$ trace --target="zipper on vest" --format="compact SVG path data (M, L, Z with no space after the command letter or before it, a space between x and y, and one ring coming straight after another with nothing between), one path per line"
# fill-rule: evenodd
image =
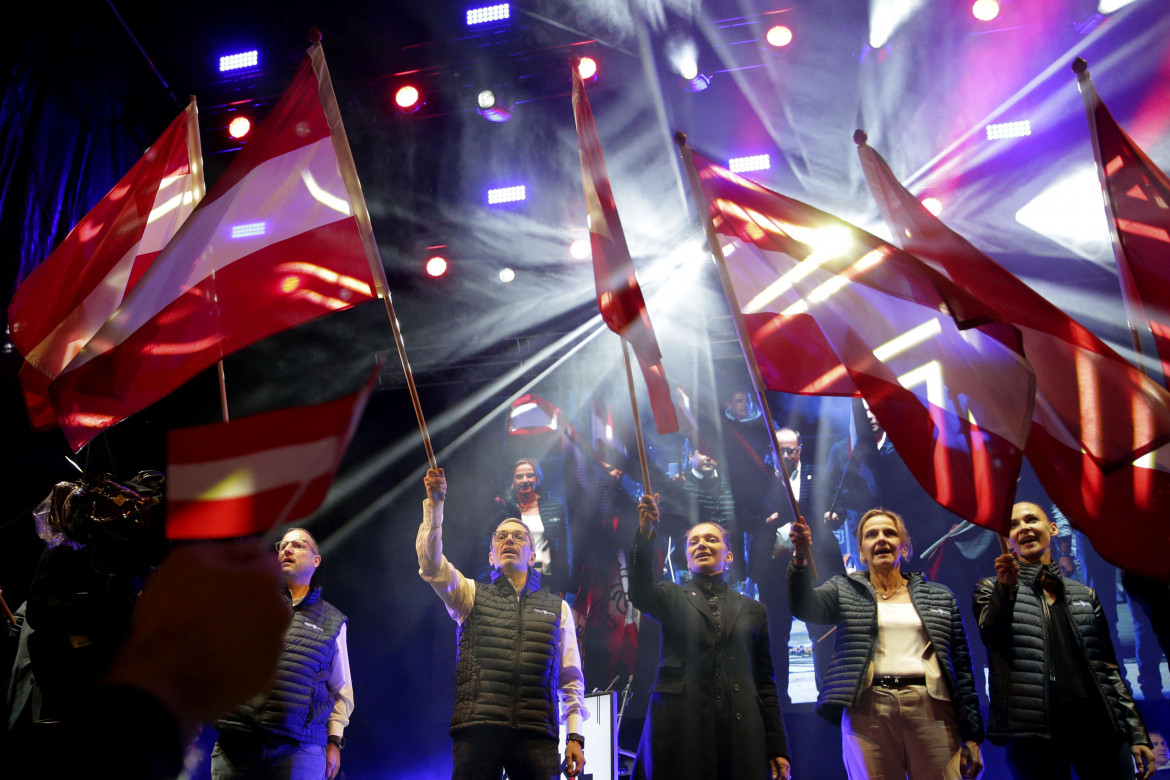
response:
M511 725L514 728L518 726L519 718L519 693L521 685L521 668L523 657L523 641L524 627L523 610L527 584L524 589L518 594L517 603L517 627L514 652Z

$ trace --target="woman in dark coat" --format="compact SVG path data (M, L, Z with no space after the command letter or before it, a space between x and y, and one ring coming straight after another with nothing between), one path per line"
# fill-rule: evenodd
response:
M954 595L944 586L927 582L920 573L903 574L901 564L911 553L910 538L900 516L887 510L873 509L861 516L856 533L861 559L869 570L834 576L814 589L807 564L811 554L811 533L807 524L793 524L790 534L795 556L789 568L789 595L794 615L805 622L836 625L835 649L817 705L818 714L841 727L844 763L850 780L909 778L913 780L951 780L978 776L983 766L979 748L984 732L974 684L967 639Z
M1007 762L1015 780L1069 780L1073 767L1083 780L1129 780L1136 777L1150 778L1156 765L1148 735L1120 672L1102 608L1093 589L1065 577L1051 559L1050 542L1058 529L1038 505L1022 501L1013 507L1009 533L1011 550L995 560L996 576L977 583L974 604L982 638L989 651L991 671L989 738L997 744L1005 744Z
M685 586L653 580L656 558L653 542L658 517L657 496L644 496L639 506L639 529L630 559L629 602L661 625L662 639L659 665L634 770L635 779L761 780L768 777L790 780L789 752L772 665L766 611L763 605L734 591L725 581L725 572L733 557L723 527L703 522L686 532L686 559L693 578Z

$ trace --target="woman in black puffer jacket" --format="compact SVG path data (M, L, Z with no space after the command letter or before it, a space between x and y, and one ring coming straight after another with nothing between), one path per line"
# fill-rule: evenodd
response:
M1009 533L1012 551L995 559L996 577L982 580L975 589L975 610L982 639L989 651L991 675L989 736L995 744L1006 744L1006 758L1015 780L1069 780L1072 767L1083 780L1130 780L1135 777L1149 778L1156 768L1149 737L1120 672L1101 606L1093 590L1064 576L1052 562L1049 547L1057 527L1035 503L1023 502L1014 505Z
M811 550L811 534L806 524L794 524L790 533L795 555L788 574L789 596L794 616L808 623L837 625L834 652L817 705L818 714L841 727L844 763L850 780L868 780L875 777L944 780L978 776L982 767L979 745L983 738L983 725L975 690L968 645L955 597L945 586L927 582L920 573L902 574L900 563L911 555L910 539L901 518L893 512L874 508L861 517L857 532L860 556L869 570L835 576L814 589L807 565Z

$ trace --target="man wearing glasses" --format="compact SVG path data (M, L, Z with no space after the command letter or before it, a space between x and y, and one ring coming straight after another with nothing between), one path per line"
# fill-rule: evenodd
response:
M215 723L220 734L212 754L212 780L241 780L245 778L274 778L292 780L324 778L331 780L338 774L344 732L354 705L346 636L347 617L321 598L321 587L311 585L312 576L322 561L317 542L308 531L294 527L275 545L292 612L271 690L252 699Z
M513 517L500 522L493 532L488 559L493 569L490 583L468 580L443 555L442 530L446 480L442 469L429 469L424 480L427 493L416 544L421 576L435 590L458 625L455 707L449 730L453 739L453 780L498 780L504 770L512 780L549 780L558 776L562 767L569 778L577 776L585 764L580 723L589 716L584 704L584 683L571 608L559 595L540 589L540 572L532 568L535 560L530 531L522 521ZM558 728L563 716L569 730L563 765L558 758Z

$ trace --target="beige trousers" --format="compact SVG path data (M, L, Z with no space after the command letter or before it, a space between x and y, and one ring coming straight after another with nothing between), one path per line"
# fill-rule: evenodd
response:
M864 690L857 704L844 712L841 725L843 757L849 780L958 780L961 742L955 722L952 704L929 696L925 685L893 689L871 687Z

